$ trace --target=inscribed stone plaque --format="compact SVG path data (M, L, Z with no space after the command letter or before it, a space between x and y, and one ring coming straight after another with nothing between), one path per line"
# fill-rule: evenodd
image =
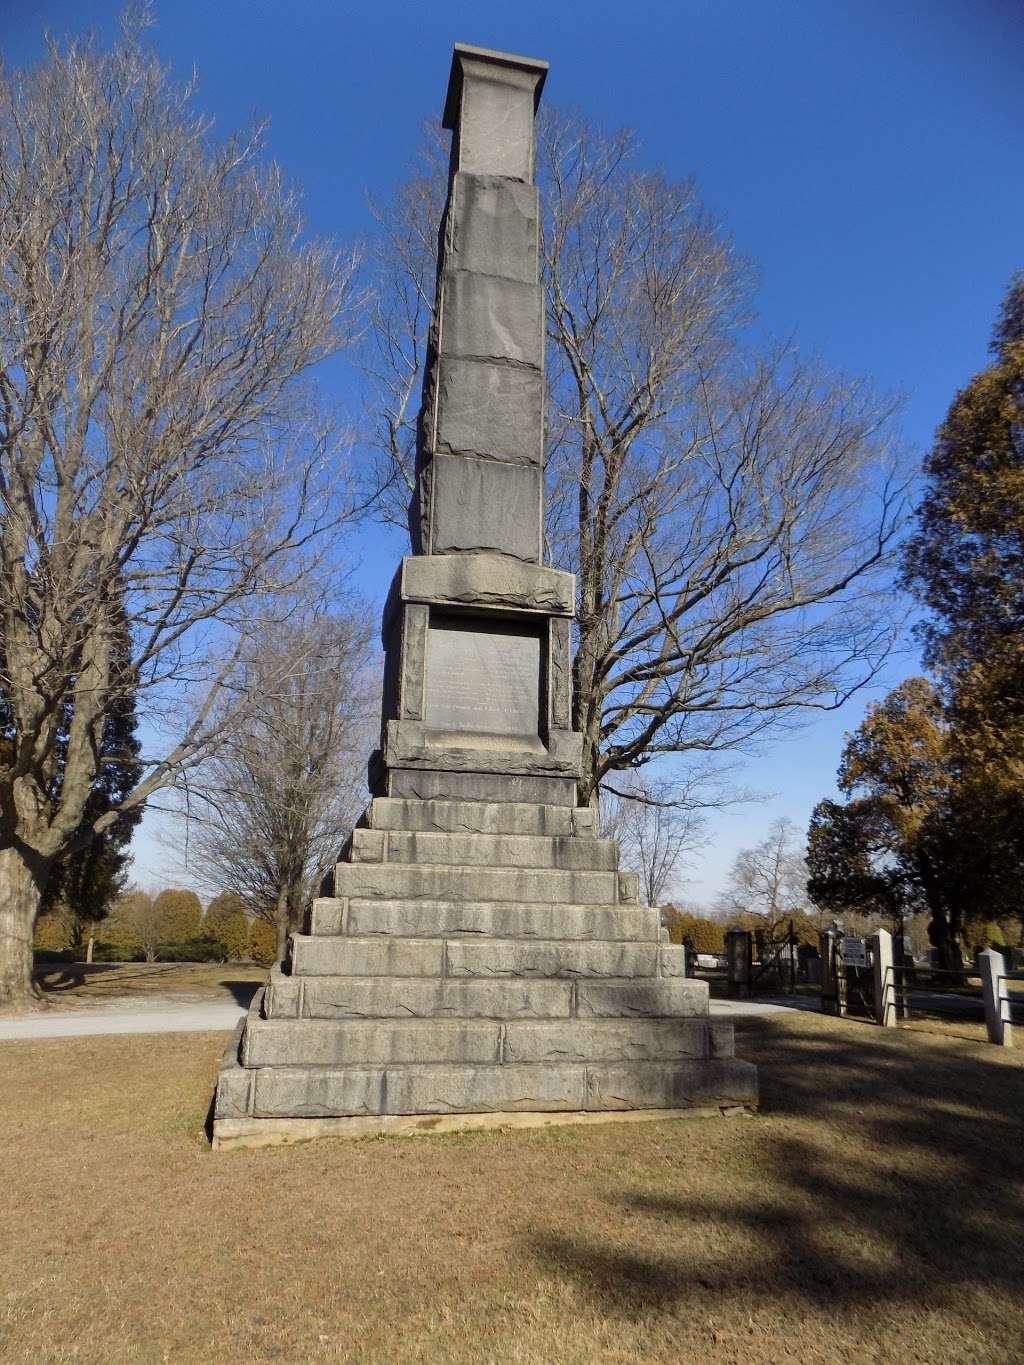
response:
M471 623L455 617L432 616L427 638L425 723L432 728L514 736L538 736L539 726L540 637L534 628L477 619Z

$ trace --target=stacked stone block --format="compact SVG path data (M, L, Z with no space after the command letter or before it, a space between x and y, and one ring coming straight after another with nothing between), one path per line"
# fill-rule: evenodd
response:
M444 119L454 133L452 174L439 249L438 293L428 350L418 446L418 495L412 519L413 548L422 555L497 553L538 565L542 558L543 400L544 301L539 276L539 197L533 180L533 110L543 79L544 64L498 65L466 48L457 51Z
M756 1070L733 1056L732 1026L709 1020L707 986L685 978L682 950L667 943L656 911L638 905L637 877L619 870L616 846L595 834L593 810L576 806L581 744L572 726L571 629L575 598L573 575L543 564L543 298L538 276L539 205L533 181L533 120L547 64L459 45L455 52L444 120L453 133L449 198L440 235L438 292L425 372L411 529L415 554L402 560L384 611L385 670L380 749L369 760L371 803L332 874L224 1059L217 1088L213 1137L218 1145L428 1127L716 1112L756 1103Z
M431 1127L430 1116L536 1115L705 1112L756 1104L755 1068L734 1058L732 1024L708 1019L707 985L684 977L683 950L666 942L657 911L638 905L636 877L618 870L615 843L593 836L589 813L567 805L376 798L334 872L333 895L314 900L304 934L292 936L290 958L274 970L221 1074L214 1122L218 1145L273 1138L283 1122L298 1137L304 1120L315 1121L312 1132L365 1131L368 1117L407 1118L409 1127Z

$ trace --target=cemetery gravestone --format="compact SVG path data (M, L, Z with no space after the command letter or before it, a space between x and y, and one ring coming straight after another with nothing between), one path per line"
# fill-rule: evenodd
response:
M708 985L685 978L683 950L668 943L657 909L639 906L637 875L619 871L615 843L596 836L593 810L575 805L582 744L571 723L571 626L575 595L572 575L543 564L543 299L538 267L539 203L533 180L535 110L548 69L545 62L457 45L443 118L453 137L449 195L440 237L437 297L426 362L410 530L415 553L400 564L384 613L385 675L380 749L369 760L372 801L327 883L223 1060L215 1104L214 1145L261 1144L310 1136L707 1113L757 1104L756 1068L734 1057L732 1024L708 1019Z

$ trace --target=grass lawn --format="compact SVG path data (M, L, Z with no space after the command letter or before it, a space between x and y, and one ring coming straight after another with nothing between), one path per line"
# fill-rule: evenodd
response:
M7 1165L0 1209L0 1357L4 1362L355 1361L506 1362L1009 1362L1024 1359L1024 1056L959 1038L796 1014L742 1020L739 1050L762 1067L763 1112L759 1117L333 1143L214 1154L202 1134L223 1034L117 1037L0 1044L0 1145Z
M157 963L89 964L76 963L40 964L33 973L47 1006L63 1009L78 1009L109 1005L113 1001L147 1003L147 997L163 997L208 1002L237 1000L248 1005L257 987L267 979L267 967L242 964Z

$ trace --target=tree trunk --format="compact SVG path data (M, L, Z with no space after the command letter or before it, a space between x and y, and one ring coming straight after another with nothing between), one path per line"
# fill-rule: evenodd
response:
M45 883L45 872L33 869L16 849L10 847L0 850L0 1007L36 1005L39 998L32 981L34 929Z
M90 929L88 937L85 960L86 964L90 966L93 962L94 942L95 937L94 930Z
M275 913L275 922L277 934L277 962L283 962L286 954L290 927L289 902L288 890L285 886L279 890Z
M939 967L948 971L955 971L962 967L962 955L954 933L944 912L940 910L932 909L928 927L928 937L937 954Z
M940 967L948 972L961 969L964 963L958 939L959 919L953 907L943 894L939 880L935 874L931 858L922 852L917 860L929 913L928 937L937 954Z

